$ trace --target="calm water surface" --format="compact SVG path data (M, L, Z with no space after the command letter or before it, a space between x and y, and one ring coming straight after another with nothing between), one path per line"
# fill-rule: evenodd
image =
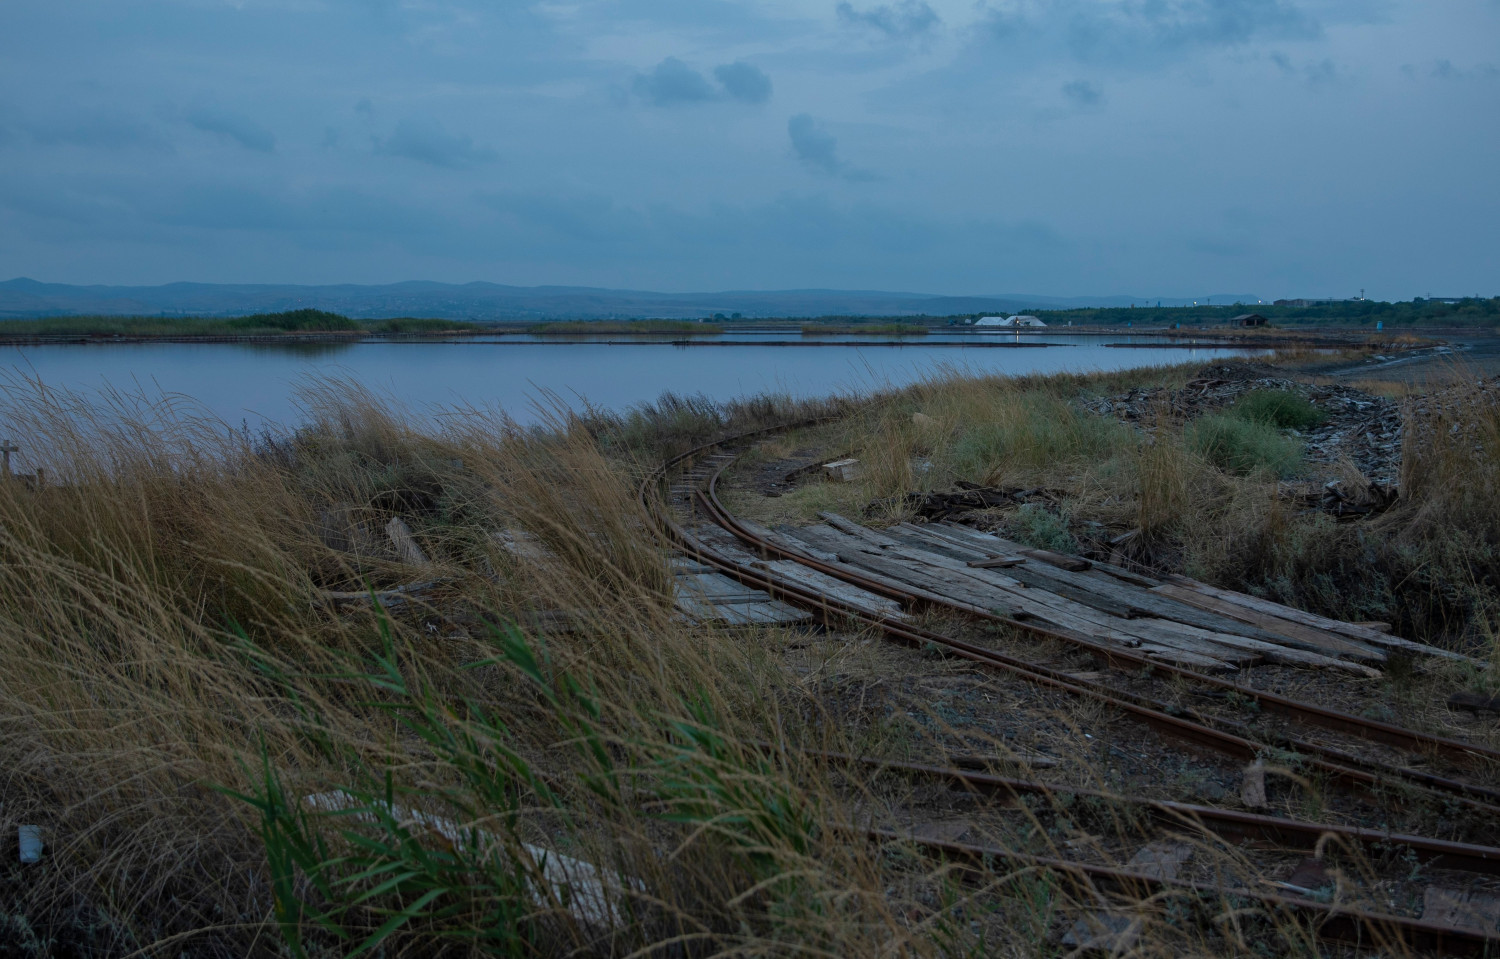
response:
M746 343L729 346L684 346L668 343L538 342L512 337L481 341L369 341L338 345L178 344L55 345L0 349L0 371L39 378L48 387L92 391L106 385L150 395L180 394L192 397L231 425L295 424L300 418L293 387L313 375L346 377L411 407L426 410L457 405L504 409L522 423L537 420L536 404L545 391L576 405L586 401L598 407L622 409L671 391L722 400L770 391L801 397L902 385L947 366L973 372L1013 374L1104 370L1206 361L1245 352L1211 348L1108 348L1106 342L1129 342L1129 337L1077 337L1047 333L1045 348L968 348L911 342L889 347L778 347Z

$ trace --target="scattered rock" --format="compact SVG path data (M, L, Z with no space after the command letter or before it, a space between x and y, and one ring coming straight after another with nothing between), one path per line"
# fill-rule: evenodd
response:
M1241 787L1241 800L1247 808L1258 809L1267 807L1267 800L1264 763L1258 760L1244 769Z
M1259 363L1220 363L1203 368L1195 379L1177 391L1164 388L1138 388L1121 395L1083 402L1084 409L1102 415L1110 415L1152 433L1160 420L1183 421L1228 408L1244 395L1259 390L1285 390L1299 394L1328 417L1323 423L1300 434L1305 441L1308 462L1319 466L1345 468L1351 463L1370 484L1393 489L1398 481L1403 423L1402 408L1393 400L1343 385L1311 385L1288 379L1278 369Z

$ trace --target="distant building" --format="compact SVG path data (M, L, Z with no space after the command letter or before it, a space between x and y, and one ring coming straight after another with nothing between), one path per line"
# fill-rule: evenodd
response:
M1012 315L1007 317L993 316L980 317L973 325L983 327L999 327L1003 328L1016 327L1046 327L1045 322L1033 315Z
M1265 326L1268 322L1267 318L1259 314L1242 314L1233 318L1232 322L1237 325L1243 327L1254 327Z
M1272 302L1275 306L1298 307L1306 307L1338 304L1357 300L1334 298L1299 298L1297 299L1279 299Z

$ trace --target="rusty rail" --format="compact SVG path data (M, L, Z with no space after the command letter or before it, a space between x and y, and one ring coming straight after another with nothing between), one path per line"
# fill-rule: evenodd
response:
M791 427L774 427L700 446L663 463L642 482L638 497L664 537L688 554L747 585L822 613L866 624L910 645L939 644L957 656L1072 695L1103 702L1161 731L1237 758L1253 758L1261 748L1243 736L1166 712L1178 708L1119 691L908 624L860 610L831 597L721 555L691 535L670 516L655 493L669 469L732 442L740 442ZM1315 919L1320 937L1364 943L1400 942L1417 949L1468 955L1489 955L1500 941L1474 931L1288 896L1161 879L1110 867L1039 857L997 848L918 838L881 830L857 830L873 840L907 842L948 858L1006 862L1050 870L1085 882L1151 894L1166 893L1256 902L1269 909ZM1191 822L1219 834L1242 834L1302 849L1328 835L1357 845L1400 844L1442 867L1496 874L1496 848L1351 827L1309 823L1199 806L1097 793L1102 797L1137 804L1157 815ZM1123 664L1165 672L1194 682L1229 689L1298 719L1420 752L1436 752L1472 760L1500 760L1500 753L1240 687L1192 670L1160 663L1072 635L993 614L979 617L1079 645L1117 667ZM1449 802L1495 816L1500 808L1482 800L1500 800L1500 791L1373 761L1309 743L1286 740L1314 758L1310 764L1345 785L1377 792L1391 777L1450 796ZM720 464L696 499L711 520L766 554L789 559L869 591L908 604L917 597L768 543L739 524L717 498L717 480L729 463ZM962 770L868 760L915 774L945 776L977 789L1035 793L1084 792ZM1234 727L1241 725L1194 714L1194 718ZM827 758L866 761L829 752Z

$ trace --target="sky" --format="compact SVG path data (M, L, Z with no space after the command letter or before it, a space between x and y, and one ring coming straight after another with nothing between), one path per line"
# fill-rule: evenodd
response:
M70 283L380 283L416 279L686 291L813 288L904 290L944 294L1357 296L1500 295L1500 0L9 0L0 6L0 276Z

